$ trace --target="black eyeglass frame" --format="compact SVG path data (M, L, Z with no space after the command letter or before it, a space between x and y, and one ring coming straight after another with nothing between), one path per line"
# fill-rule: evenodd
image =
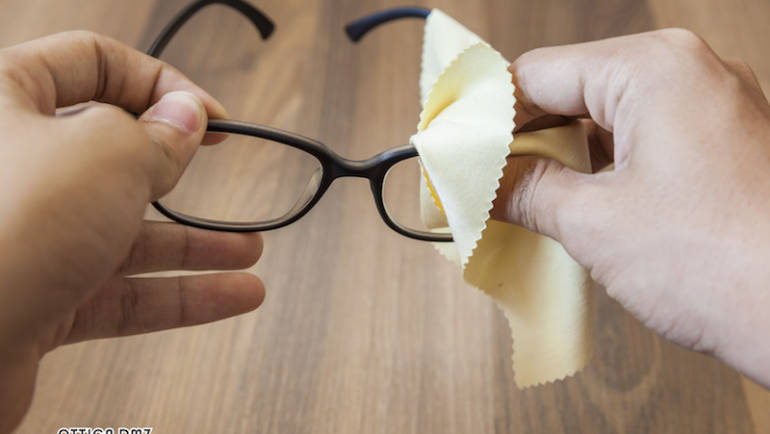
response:
M233 232L252 232L276 229L292 224L308 213L337 178L348 177L368 178L378 212L385 223L392 229L402 235L417 240L435 242L453 242L451 234L413 230L401 225L389 216L383 197L383 187L388 170L401 161L419 156L413 145L406 145L389 149L365 160L349 160L336 153L321 142L272 127L231 120L212 120L208 122L207 131L242 135L271 140L299 149L315 157L321 165L322 177L315 193L301 205L301 209L297 211L293 208L282 217L259 223L239 223L200 218L169 209L157 201L152 203L155 209L168 218L179 223L204 229ZM189 19L206 6L219 4L231 7L249 19L257 29L264 40L268 39L275 29L273 22L258 9L242 0L198 0L187 6L171 19L147 51L148 56L158 57L177 32ZM427 18L431 10L416 7L405 7L382 11L356 20L345 26L345 32L353 42L357 42L369 31L384 23L406 17Z

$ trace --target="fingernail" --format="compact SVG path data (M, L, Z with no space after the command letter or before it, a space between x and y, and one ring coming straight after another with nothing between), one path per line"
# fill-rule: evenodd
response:
M151 111L150 116L150 121L162 122L166 123L181 131L189 134L198 130L201 126L203 106L198 97L188 92L180 91L175 91L166 94L157 102Z

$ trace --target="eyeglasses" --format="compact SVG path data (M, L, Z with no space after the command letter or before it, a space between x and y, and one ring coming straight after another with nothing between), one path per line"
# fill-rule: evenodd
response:
M240 232L266 231L286 226L306 215L338 177L358 177L368 179L378 212L388 226L404 236L422 241L443 242L453 241L451 234L432 231L424 226L420 217L419 186L424 180L416 149L410 145L392 148L365 160L355 161L341 157L321 142L271 127L232 120L210 120L206 131L226 134L227 139L217 145L201 147L180 181L181 189L177 188L152 205L163 215L179 223L210 230ZM147 53L158 58L174 36L189 19L206 6L218 4L230 7L246 17L266 41L276 28L271 20L256 8L241 0L198 0L175 15L156 39ZM428 18L429 10L413 6L382 11L356 20L344 28L351 41L356 42L371 30L384 23L405 17ZM202 197L195 192L212 191L211 184L218 185L217 193Z

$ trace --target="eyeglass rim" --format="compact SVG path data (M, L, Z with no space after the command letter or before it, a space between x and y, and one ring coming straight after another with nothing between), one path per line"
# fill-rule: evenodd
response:
M305 205L292 214L263 222L241 223L202 218L186 214L167 207L158 200L152 203L155 209L165 216L180 223L204 229L233 232L252 232L272 230L284 227L297 221L313 208L336 179L347 177L368 178L377 210L384 222L392 229L400 234L413 239L432 242L452 242L451 234L446 234L415 230L400 224L389 215L383 196L385 176L392 167L401 161L419 157L414 145L406 145L388 149L365 160L350 160L341 156L319 141L286 131L267 126L232 120L209 120L207 131L211 132L242 135L266 139L286 145L310 154L319 162L322 170L322 176L316 191Z
M415 230L402 225L391 218L384 203L383 192L385 175L394 164L409 158L418 157L416 149L410 145L388 149L366 160L357 161L345 159L320 142L303 136L267 126L231 120L210 120L206 131L246 135L268 139L291 146L311 154L322 164L322 178L316 192L308 202L294 214L260 223L246 223L228 222L191 216L166 207L157 200L152 203L153 207L167 218L186 225L211 230L233 232L251 232L272 230L284 227L297 221L311 210L336 178L351 176L368 178L379 214L386 225L401 235L417 240L435 242L453 242L452 235ZM255 26L263 39L268 39L275 29L274 23L257 8L242 0L198 0L188 5L173 17L160 33L147 52L149 56L158 57L181 27L200 10L209 5L219 4L233 8L251 21ZM431 10L417 7L401 7L378 12L356 20L345 27L345 32L352 41L356 42L367 33L383 23L406 17L426 18Z

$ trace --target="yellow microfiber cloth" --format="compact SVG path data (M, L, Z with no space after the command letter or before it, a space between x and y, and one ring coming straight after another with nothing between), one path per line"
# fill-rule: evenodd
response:
M508 155L532 155L553 158L578 171L591 171L587 141L581 123L575 122L565 126L514 135L514 88L507 61L487 43L441 11L434 9L426 19L420 87L423 108L417 132L410 140L419 152L422 166L421 199L420 209L424 224L438 232L452 231L454 243L434 243L438 250L461 267L465 281L491 296L504 313L511 327L513 340L513 367L517 386L524 387L560 379L581 369L591 356L591 320L592 316L591 283L586 271L573 260L558 242L514 225L490 220L489 214Z

